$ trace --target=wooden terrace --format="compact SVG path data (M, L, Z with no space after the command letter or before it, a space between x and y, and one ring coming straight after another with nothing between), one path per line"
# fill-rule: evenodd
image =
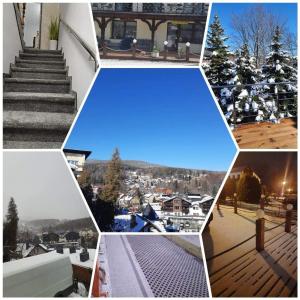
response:
M248 124L239 125L236 129L233 130L233 134L240 148L245 149L261 148L266 149L297 149L297 118L287 118L289 119L284 119L278 124L267 122Z

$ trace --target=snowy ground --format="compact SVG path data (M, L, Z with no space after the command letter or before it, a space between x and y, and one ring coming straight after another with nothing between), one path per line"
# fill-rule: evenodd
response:
M128 68L126 67L133 68L150 68L148 67L158 68L162 67L163 68L167 67L168 68L189 67L198 68L199 66L199 61L198 63L176 62L170 62L158 61L160 62L148 61L127 60L109 59L101 59L100 64L100 66L106 68L110 67L115 68Z
M249 296L258 295L262 296L271 295L276 296L280 295L285 296L291 295L295 293L297 261L297 227L293 226L292 233L284 233L284 224L265 233L265 251L259 252L255 251L255 237L251 238L255 234L255 223L256 217L254 212L245 210L238 210L239 214L233 214L233 208L220 205L220 211L214 208L213 215L213 221L209 224L209 229L204 231L203 235L203 239L208 268L210 275L210 281L212 285L213 295L218 296ZM266 217L265 228L269 229L284 221L285 219ZM279 289L287 282L291 285L286 289ZM263 287L265 282L269 289ZM239 244L249 238L247 242ZM239 278L243 278L242 282Z

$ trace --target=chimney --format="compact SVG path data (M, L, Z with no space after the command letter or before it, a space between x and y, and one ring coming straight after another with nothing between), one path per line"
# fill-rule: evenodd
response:
M136 226L137 225L136 220L136 215L131 215L130 226L130 228L132 228Z

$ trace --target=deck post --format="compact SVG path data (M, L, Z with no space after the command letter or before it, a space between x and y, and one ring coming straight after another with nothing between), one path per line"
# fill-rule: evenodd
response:
M265 202L265 195L261 195L260 202L260 207L263 211L264 210Z
M292 210L293 206L292 204L288 204L287 207L286 214L285 231L285 232L289 233L291 232L292 218Z
M264 218L260 218L256 220L256 249L259 253L260 252L264 250L264 230L265 220Z

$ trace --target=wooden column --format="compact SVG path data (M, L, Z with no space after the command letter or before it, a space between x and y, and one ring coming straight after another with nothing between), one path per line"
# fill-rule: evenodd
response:
M110 18L106 19L105 17L101 17L101 21L100 19L96 17L94 20L96 21L99 26L101 32L100 43L100 47L104 47L105 39L105 31L107 26L109 22L113 20L114 19Z
M150 21L145 19L141 19L141 21L142 21L148 25L149 29L151 32L151 50L153 50L155 38L155 32L156 32L158 28L161 24L166 22L166 20L159 20L157 23L155 19L152 19L150 23Z

